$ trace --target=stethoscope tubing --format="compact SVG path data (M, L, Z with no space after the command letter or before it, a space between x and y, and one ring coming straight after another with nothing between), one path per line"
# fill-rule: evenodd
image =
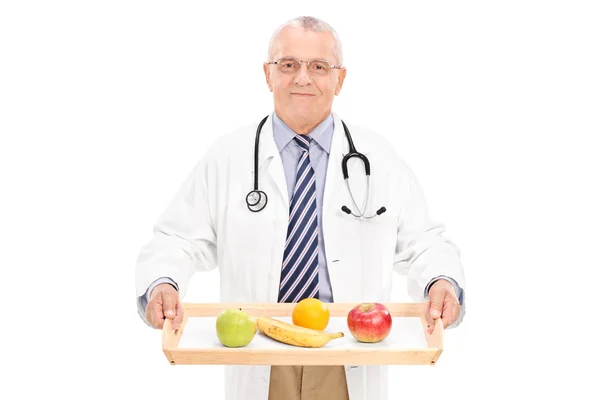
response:
M365 195L365 203L363 207L363 211L359 215L355 214L344 205L341 210L358 218L371 218L385 212L385 207L380 208L376 213L370 216L364 216L370 195L370 163L367 157L363 154L357 151L355 147L349 130L343 120L342 122L343 128L348 142L349 152L342 158L342 171L346 186L354 206L358 210L360 210L351 192L348 181L349 176L347 164L350 159L354 157L358 158L362 161L364 165L367 183L367 191ZM255 136L254 161L254 184L253 189L246 197L246 201L248 209L253 212L258 212L265 208L268 201L268 197L264 191L259 190L258 186L259 176L259 146L260 136L263 126L268 119L268 115L262 119L258 125ZM264 199L263 203L260 202Z

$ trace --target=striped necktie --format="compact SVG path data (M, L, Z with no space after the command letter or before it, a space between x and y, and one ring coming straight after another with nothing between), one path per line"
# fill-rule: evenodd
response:
M279 302L296 303L305 298L314 297L318 298L318 228L316 194L315 174L311 166L308 151L311 138L303 136L296 136L295 140L302 150L297 169L295 188L290 206L287 236L284 252L279 292Z

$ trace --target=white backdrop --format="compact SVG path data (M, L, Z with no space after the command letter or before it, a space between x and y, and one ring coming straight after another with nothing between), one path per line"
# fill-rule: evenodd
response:
M299 15L314 15L331 23L343 39L348 76L334 108L344 118L384 133L415 172L425 192L433 218L446 224L447 235L460 247L466 271L468 310L461 327L446 332L445 350L436 367L390 367L390 398L537 398L553 395L591 398L592 382L597 376L597 302L599 221L600 35L598 6L592 1L502 1L360 2L359 6L346 1L173 2L123 1L3 2L0 6L0 218L0 260L3 299L2 342L3 390L14 390L7 398L41 398L54 393L62 398L223 399L222 367L169 365L160 349L160 332L149 329L136 315L133 266L139 249L150 239L152 225L210 142L238 126L258 121L271 110L272 101L261 70L271 32L283 21ZM216 272L196 275L186 301L218 301ZM408 300L399 277L394 300Z

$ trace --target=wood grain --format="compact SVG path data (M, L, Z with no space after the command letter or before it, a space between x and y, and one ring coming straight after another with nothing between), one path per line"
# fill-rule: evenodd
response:
M407 349L395 350L383 349L367 350L351 349L341 350L337 349L315 348L263 349L235 348L237 349L222 348L199 350L198 349L171 349L171 355L175 364L212 365L340 365L419 365L430 364L437 353L437 349Z

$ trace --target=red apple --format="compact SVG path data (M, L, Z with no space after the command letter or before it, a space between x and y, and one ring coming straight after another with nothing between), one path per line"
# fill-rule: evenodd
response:
M350 332L358 342L375 343L384 340L390 333L392 326L392 318L388 310L383 304L377 303L362 303L353 308L348 314L347 319L347 324Z

